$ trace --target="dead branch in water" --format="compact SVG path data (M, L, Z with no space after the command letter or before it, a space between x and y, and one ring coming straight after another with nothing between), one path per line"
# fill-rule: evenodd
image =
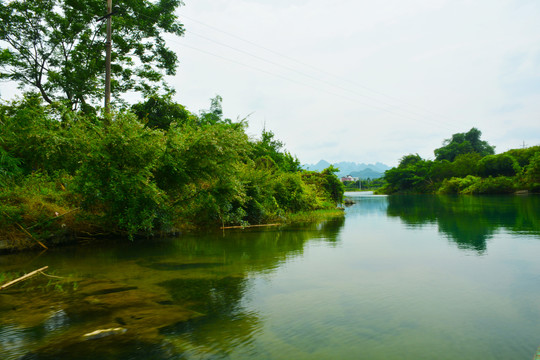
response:
M27 274L14 280L7 283L1 286L0 285L0 290L3 290L10 286L11 286L17 283L25 280L31 277L48 269L48 266L45 266L45 267L38 269Z
M29 231L17 222L16 223L11 216L9 216L6 212L2 212L11 220L14 221L15 226L16 224L20 229L22 231L35 241L41 246L45 249L48 250L48 247L46 246L32 235Z
M283 224L276 223L274 224L263 224L255 225L239 226L235 226L221 227L221 229L240 229L256 227L264 227L275 226L279 226Z

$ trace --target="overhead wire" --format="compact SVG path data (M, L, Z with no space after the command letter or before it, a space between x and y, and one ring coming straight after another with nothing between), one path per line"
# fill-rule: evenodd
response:
M443 124L433 122L428 120L411 117L392 110L364 102L362 102L357 99L345 96L300 81L295 80L285 76L266 70L229 58L183 43L176 42L181 46L225 60L251 69L260 72L279 78L283 80L316 90L317 91L321 92L358 104L395 115L401 118L406 118L415 121L423 121L432 125L443 126L449 130L453 130L447 127Z
M186 33L193 35L214 43L228 48L241 53L252 57L264 62L283 68L311 79L339 89L352 94L373 100L387 106L394 107L396 104L391 104L371 96L359 93L358 92L342 86L319 78L298 70L290 67L262 57L253 54L244 50L237 48L216 40L196 33L190 30L186 30ZM409 113L411 115L424 117L422 116L426 116L403 108L399 110Z
M392 114L402 118L406 118L415 121L420 121L434 125L441 126L453 131L455 129L447 126L447 124L432 120L428 120L421 118L408 116L390 109L359 101L355 99L338 94L303 82L250 65L198 48L179 41L174 38L170 38L166 41L172 42L199 52L219 58L251 69L257 71L294 83L304 86L356 103ZM371 99L379 102L387 106L396 107L392 104L385 103L377 99L363 94L359 94L351 90L335 84L326 81L292 68L250 53L250 52L236 48L218 41L199 34L196 34L192 31L184 30L186 32L241 53L248 55L257 59L289 70L320 82L326 83L334 87L345 91L354 93L355 95ZM216 31L222 32L229 36L233 37L256 46L273 53L322 72L326 72L285 55L279 53L250 41L203 23L186 16L182 15L183 17L206 26ZM154 20L156 19L144 14L140 15ZM399 109L402 111L411 112L408 110ZM419 114L412 113L414 116L419 116Z
M259 44L236 35L213 26L209 25L191 17L184 15L181 17L197 23L215 31L236 39L276 55L312 69L316 71L334 78L343 81L377 95L379 95L387 98L415 108L438 117L445 118L448 120L453 121L454 120L445 115L434 112L432 110L424 108L393 96L386 94L382 92L360 84L342 76L336 75L330 72L294 58L288 55L279 52Z

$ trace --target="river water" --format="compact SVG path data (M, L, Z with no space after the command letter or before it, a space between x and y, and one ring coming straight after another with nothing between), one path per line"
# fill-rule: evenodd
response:
M0 359L402 359L531 359L540 343L540 198L536 196L517 197L375 196L363 193L350 193L356 203L346 209L345 216L311 224L183 235L173 239L155 239L137 242L115 241L54 249L41 253L27 253L0 256L0 284L47 264L47 276L40 275L0 292Z

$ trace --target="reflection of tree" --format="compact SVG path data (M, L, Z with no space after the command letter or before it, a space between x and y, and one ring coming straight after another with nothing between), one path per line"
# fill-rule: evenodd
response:
M359 205L357 206L352 206L347 209L347 217L356 216L363 216L369 214L385 214L388 205L387 200L388 196L359 196L354 194L347 197Z
M433 196L404 195L388 197L387 215L400 217L406 224L413 226L420 226L430 223L437 223L440 230L456 243L460 248L473 249L481 252L486 249L486 242L498 228L504 228L510 231L540 233L539 215L537 210L540 206L540 198L536 196L521 197L513 196Z
M59 248L40 257L40 261L55 269L55 274L62 276L69 274L79 280L77 290L54 294L39 288L28 288L24 297L17 297L17 313L25 318L30 314L42 314L42 309L59 308L65 313L66 321L58 331L44 332L51 317L42 316L27 325L22 321L14 321L21 330L10 330L11 323L4 324L1 320L11 317L15 303L3 305L0 298L0 333L4 332L8 340L11 333L17 340L13 353L35 359L72 358L79 353L81 358L96 356L103 359L131 358L135 359L204 358L226 358L235 347L248 344L261 326L259 315L244 305L251 286L250 275L271 272L292 257L301 255L308 242L321 241L336 244L345 218L340 217L316 223L272 228L255 228L213 233L186 235L175 239L128 243L113 241L88 247ZM121 336L81 342L80 335L100 328L109 328L123 326L129 330ZM27 258L27 254L10 255L7 264L0 262L0 273ZM37 331L41 334L38 338L20 335Z
M344 223L344 217L306 225L297 229L291 226L280 229L250 229L228 232L221 236L209 236L201 242L201 238L179 239L175 244L176 252L196 258L202 255L208 259L220 259L222 266L218 274L213 266L214 276L178 278L158 283L166 288L175 302L203 314L203 316L163 329L162 333L174 339L177 345L189 352L197 353L201 351L210 353L214 356L225 357L236 345L248 343L260 326L257 314L249 312L241 305L250 284L246 274L256 272L266 272L276 268L288 258L301 254L307 242L319 239L333 243L337 240L339 232Z

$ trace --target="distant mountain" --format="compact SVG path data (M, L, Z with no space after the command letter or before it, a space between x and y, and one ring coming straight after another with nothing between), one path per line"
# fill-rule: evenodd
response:
M350 175L354 177L359 177L363 179L370 178L372 179L382 177L382 176L386 170L390 169L390 167L382 163L378 162L374 164L369 164L350 162L342 162L331 164L325 160L321 160L316 164L307 164L303 165L304 169L315 171L321 171L328 167L328 166L333 165L341 170L336 174L340 177ZM363 175L354 175L354 173L360 173Z
M379 172L375 171L370 168L367 168L361 171L356 171L352 172L348 175L350 175L353 177L357 177L364 180L365 179L374 179L381 178L384 174L384 172Z

